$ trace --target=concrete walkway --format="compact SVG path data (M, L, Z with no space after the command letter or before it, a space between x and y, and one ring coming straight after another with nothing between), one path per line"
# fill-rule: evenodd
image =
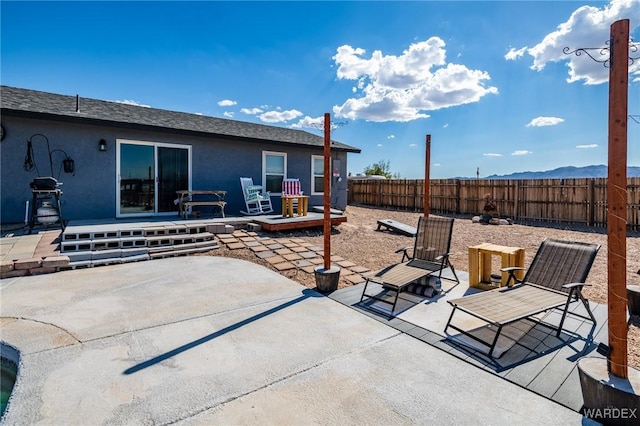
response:
M191 256L60 272L52 274L0 280L2 340L20 350L20 372L3 423L8 425L47 424L337 424L487 424L576 425L590 423L579 414L476 367L255 264L224 257Z

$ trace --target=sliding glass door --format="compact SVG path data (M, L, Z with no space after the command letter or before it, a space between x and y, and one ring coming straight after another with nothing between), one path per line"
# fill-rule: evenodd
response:
M157 212L177 212L177 207L174 201L177 197L176 191L190 189L189 180L190 173L189 172L189 150L182 147L178 148L174 147L156 146L157 158L157 200Z
M117 217L169 214L177 214L177 207L173 201L177 198L176 191L190 189L191 163L191 146L163 144L148 142L118 140L117 163L118 210Z

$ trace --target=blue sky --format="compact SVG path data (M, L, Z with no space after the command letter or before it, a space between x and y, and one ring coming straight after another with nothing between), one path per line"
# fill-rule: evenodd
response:
M563 47L604 47L613 21L630 18L631 36L640 41L640 0L592 1L548 1L274 2L217 1L183 2L15 2L1 1L1 83L5 85L120 102L301 129L315 133L326 111L338 125L331 138L362 149L362 154L349 154L349 172L355 175L376 162L389 161L391 172L405 178L424 178L425 136L431 134L431 178L475 176L478 167L481 176L607 163L608 69L586 57L563 54ZM629 111L638 121L629 120L628 165L640 164L640 58L629 67Z

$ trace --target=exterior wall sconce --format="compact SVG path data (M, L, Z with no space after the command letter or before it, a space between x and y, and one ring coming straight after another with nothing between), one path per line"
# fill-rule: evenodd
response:
M65 155L65 159L62 162L62 167L65 173L73 173L75 176L75 163L74 161L64 150L60 149L56 149L52 151L50 155L52 155L56 152L60 152Z
M99 151L104 152L108 151L107 150L107 144L105 140L103 139L102 138L99 142Z

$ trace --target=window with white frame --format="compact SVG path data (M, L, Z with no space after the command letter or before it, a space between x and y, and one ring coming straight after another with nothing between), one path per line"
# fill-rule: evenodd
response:
M324 156L319 156L313 155L311 160L312 162L311 166L312 174L311 178L312 186L311 191L313 195L323 194L324 190Z
M282 188L282 182L286 175L287 153L263 151L263 174L262 178L264 190L269 192L274 195L280 195Z

